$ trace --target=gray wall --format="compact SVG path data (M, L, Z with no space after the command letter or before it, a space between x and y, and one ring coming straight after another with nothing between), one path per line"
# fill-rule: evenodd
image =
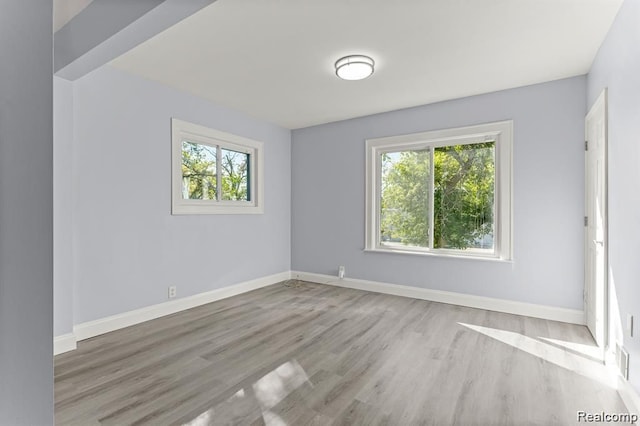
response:
M16 0L0 0L0 425L44 425L53 423L52 312L53 301L52 290L52 116L52 2Z
M338 265L346 265L346 275L350 277L576 309L582 309L583 275L583 134L586 99L586 80L584 76L381 114L292 131L292 270L336 275ZM514 259L513 263L482 260L445 258L364 252L365 178L365 139L483 123L509 119L514 119L514 201Z
M184 297L290 269L290 168L291 134L289 130L254 120L240 113L219 107L205 100L105 66L74 82L74 132L72 173L73 197L73 246L74 320L77 324L166 301L168 285L177 285L178 297ZM174 117L265 142L265 213L261 215L198 215L172 216L170 196L170 117Z
M609 193L609 279L612 314L612 336L626 347L630 354L630 380L636 391L640 392L640 262L638 258L640 251L640 146L640 3L636 0L625 0L615 21L593 64L588 77L588 105L592 105L604 87L608 87L609 103L609 149L608 153ZM635 317L635 335L632 339L624 330L627 313Z
M71 82L54 76L54 88L53 165L54 202L53 206L54 236L54 336L58 336L72 332L73 322L73 241L72 237L73 205L73 184L72 177L73 161L73 86Z

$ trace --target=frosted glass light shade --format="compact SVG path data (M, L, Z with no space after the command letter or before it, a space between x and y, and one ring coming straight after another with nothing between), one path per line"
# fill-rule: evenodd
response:
M374 73L374 60L368 56L360 55L350 55L340 59L335 63L336 75L342 79L347 80L358 80L365 79Z

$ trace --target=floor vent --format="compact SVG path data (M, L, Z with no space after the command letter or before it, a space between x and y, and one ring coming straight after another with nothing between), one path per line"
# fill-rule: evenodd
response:
M628 380L629 359L629 355L627 351L623 348L620 345L616 344L616 358L618 367L621 375L627 380Z

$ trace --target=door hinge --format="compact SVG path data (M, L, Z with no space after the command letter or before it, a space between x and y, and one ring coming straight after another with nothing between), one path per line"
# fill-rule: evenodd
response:
M588 151L588 141L585 140L584 145L585 152L586 151Z
M588 226L588 216L584 216L584 225L585 227Z

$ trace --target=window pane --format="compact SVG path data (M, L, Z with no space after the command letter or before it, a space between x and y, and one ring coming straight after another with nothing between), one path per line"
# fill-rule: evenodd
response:
M238 152L222 148L221 150L222 156L221 163L222 171L221 175L222 195L222 200L237 200L250 201L249 189L248 185L249 179L249 174L250 154Z
M381 161L382 167L381 176L380 225L380 244L385 246L404 245L423 247L429 247L429 210L430 206L429 195L430 176L431 170L429 150L414 150L410 151L394 152L381 154Z
M494 252L494 221L495 159L495 141L475 144L442 147L434 149L434 248L461 249L480 252Z
M198 199L205 200L210 199L217 200L216 169L216 147L194 143L195 142L182 141L182 199Z

